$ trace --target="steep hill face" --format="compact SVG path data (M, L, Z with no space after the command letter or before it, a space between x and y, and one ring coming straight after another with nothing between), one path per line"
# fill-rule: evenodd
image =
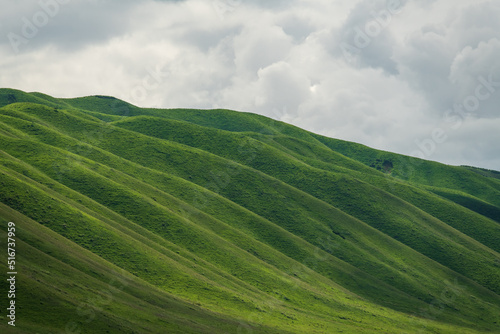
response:
M100 96L72 99L58 99L41 94L0 88L0 206L1 240L7 240L8 222L16 223L17 314L15 331L4 320L0 325L1 332L30 333L473 333L500 332L500 180L497 172L467 167L455 167L371 149L361 145L320 136L262 116L226 110L142 109L110 97ZM4 275L9 271L5 246L0 266ZM9 291L8 282L2 278L1 291ZM1 307L5 310L9 301L3 297Z

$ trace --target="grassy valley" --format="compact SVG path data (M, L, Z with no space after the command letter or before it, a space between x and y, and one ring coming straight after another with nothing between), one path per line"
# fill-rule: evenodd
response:
M325 137L258 115L227 110L143 109L108 96L65 99L0 88L0 239L7 240L7 222L16 222L18 283L16 328L0 323L1 332L11 333L496 333L500 331L500 180L498 172L463 166L450 166L372 149L363 145ZM0 271L8 273L6 250L1 251ZM0 288L4 297L9 285L3 278ZM1 308L5 310L9 301L3 297Z

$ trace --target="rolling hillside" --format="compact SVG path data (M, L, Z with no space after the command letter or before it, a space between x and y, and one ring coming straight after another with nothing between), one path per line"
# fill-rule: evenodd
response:
M16 328L0 322L1 333L454 333L500 333L500 173L471 167L456 167L375 150L358 144L325 137L258 115L227 110L143 109L106 96L65 99L0 88L0 238L2 247L0 269L7 277L7 242L8 221L16 224ZM2 310L7 310L9 283L3 278L0 283Z

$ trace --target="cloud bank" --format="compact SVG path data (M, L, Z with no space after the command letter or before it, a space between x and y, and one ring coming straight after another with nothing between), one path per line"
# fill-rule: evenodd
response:
M327 136L358 142L377 148L453 164L465 164L500 170L500 56L500 3L496 1L458 0L366 0L356 1L296 0L292 1L192 0L178 1L42 0L5 3L0 14L0 86L42 92L59 97L69 97L102 94L115 96L144 107L161 107L226 108L263 114Z

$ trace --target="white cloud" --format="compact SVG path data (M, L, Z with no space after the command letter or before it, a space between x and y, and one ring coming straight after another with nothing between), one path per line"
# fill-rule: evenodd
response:
M281 27L270 25L261 25L259 21L247 27L234 39L235 58L234 60L239 70L242 74L246 72L254 76L258 71L279 61L286 58L290 51L292 46L291 37L285 34Z

